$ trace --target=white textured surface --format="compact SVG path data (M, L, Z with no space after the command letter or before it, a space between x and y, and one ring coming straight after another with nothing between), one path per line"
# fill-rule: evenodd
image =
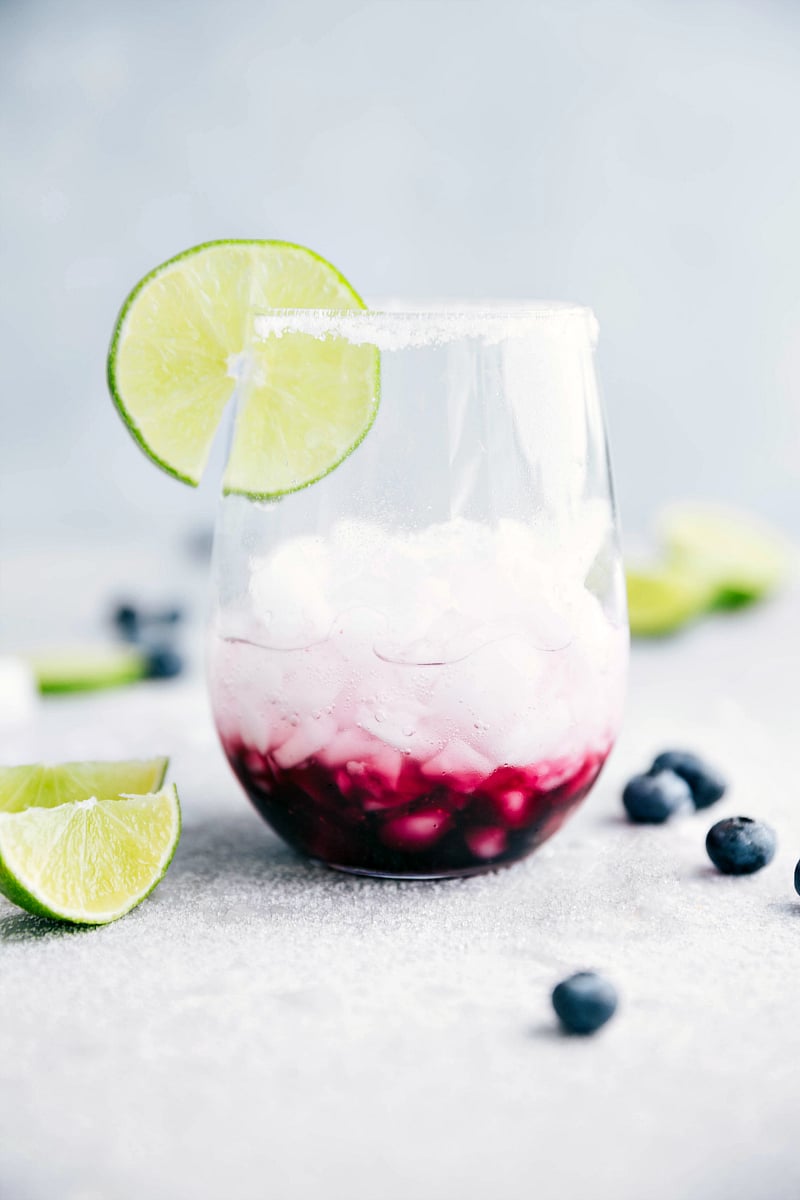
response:
M795 599L712 623L669 645L635 648L626 732L594 795L572 823L526 864L481 879L432 885L361 882L308 866L283 849L249 809L220 758L199 685L145 685L112 695L54 703L1 749L5 756L171 752L186 814L183 840L166 882L137 912L104 930L70 932L0 905L0 1128L0 1195L18 1200L196 1200L328 1197L332 1200L465 1200L593 1197L597 1200L793 1200L798 1194L800 902L792 889L792 869L800 851L795 683L800 663ZM649 831L620 820L619 783L661 747L684 743L709 753L736 783L712 818L739 811L771 820L781 839L777 861L760 875L736 881L712 873L702 848L711 813ZM547 995L560 976L584 965L606 970L622 992L621 1012L605 1032L590 1042L565 1038L556 1032Z

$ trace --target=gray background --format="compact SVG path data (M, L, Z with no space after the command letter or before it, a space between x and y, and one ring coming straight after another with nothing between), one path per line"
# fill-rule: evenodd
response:
M104 355L117 307L131 285L154 264L196 241L223 236L283 237L309 244L330 258L367 294L568 298L592 304L602 324L601 366L625 525L637 534L664 499L695 494L739 501L797 531L800 526L796 489L800 460L800 137L800 7L776 0L453 2L269 2L118 3L5 0L0 6L0 236L2 240L0 526L5 543L75 535L168 537L205 519L215 506L213 482L197 496L153 470L126 436L104 392Z

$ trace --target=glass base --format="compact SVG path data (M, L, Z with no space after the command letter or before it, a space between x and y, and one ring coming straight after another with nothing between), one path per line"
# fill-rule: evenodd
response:
M342 873L359 877L390 881L431 882L431 883L496 873L512 866L523 859L492 864L478 864L461 868L428 873L394 872L348 866L316 859L310 860L318 865Z

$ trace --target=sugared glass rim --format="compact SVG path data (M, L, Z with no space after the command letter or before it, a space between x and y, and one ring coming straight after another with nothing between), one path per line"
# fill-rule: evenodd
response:
M597 322L591 308L574 304L548 301L434 301L419 304L393 300L379 302L377 307L364 309L267 309L253 311L253 332L260 339L287 334L304 334L318 338L341 337L354 344L371 344L382 350L399 350L447 344L463 340L477 340L490 344L579 330L594 344L597 334Z

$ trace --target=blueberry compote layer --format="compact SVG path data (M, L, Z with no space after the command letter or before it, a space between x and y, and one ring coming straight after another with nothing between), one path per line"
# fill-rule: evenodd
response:
M371 766L352 761L334 768L313 757L283 769L271 754L258 752L233 738L223 742L228 759L253 804L277 833L294 848L329 865L356 872L397 877L442 877L475 873L520 860L553 834L593 786L608 753L588 752L583 757L543 762L528 767L502 766L481 779L474 772L450 773L432 778L416 760L405 759L398 775L390 778Z

